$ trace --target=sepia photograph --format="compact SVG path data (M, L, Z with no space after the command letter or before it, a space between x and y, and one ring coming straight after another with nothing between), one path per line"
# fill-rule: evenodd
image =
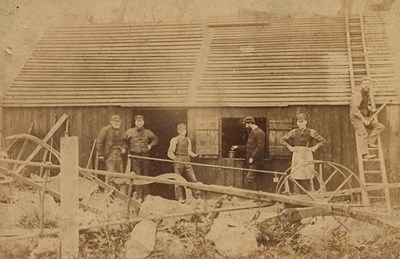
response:
M7 259L146 259L204 258L229 259L262 259L355 258L388 259L400 257L400 0L0 0L0 259Z

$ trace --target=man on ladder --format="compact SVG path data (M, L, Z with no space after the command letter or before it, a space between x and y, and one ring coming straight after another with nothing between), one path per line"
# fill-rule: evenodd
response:
M371 101L370 98L370 87L371 81L369 77L363 77L361 80L361 85L360 90L354 93L352 97L350 108L350 121L354 128L357 136L359 140L359 145L361 154L364 159L371 159L377 157L374 155L369 153L368 147L373 148L377 148L377 140L381 132L385 129L384 125L374 120L370 120L370 116L375 112L369 105ZM367 129L371 131L369 137Z

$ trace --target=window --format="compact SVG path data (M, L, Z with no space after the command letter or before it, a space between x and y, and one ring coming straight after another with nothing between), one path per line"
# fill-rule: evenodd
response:
M219 121L217 117L211 117L209 118L200 118L196 120L196 133L195 137L196 145L196 153L200 154L204 157L216 158L219 154Z
M221 154L222 158L229 158L229 152L230 148L234 145L246 145L248 136L248 132L242 123L243 117L237 118L222 118L221 123ZM266 118L258 117L255 120L257 126L265 132L266 132ZM245 153L240 151L236 153L236 157L241 158L245 158ZM266 149L268 148L266 144ZM266 138L267 140L267 135Z
M281 120L274 120L272 119L268 121L268 139L269 157L276 158L287 158L291 156L291 152L284 146L280 144L280 139L293 128L293 123L291 119Z

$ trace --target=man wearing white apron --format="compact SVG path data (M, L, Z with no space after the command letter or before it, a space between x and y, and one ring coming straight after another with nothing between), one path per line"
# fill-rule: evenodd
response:
M307 128L307 119L305 113L299 113L296 117L298 128L292 130L285 135L281 139L281 144L286 146L292 153L291 175L293 179L302 186L305 190L310 191L310 184L315 175L314 165L310 164L311 165L303 166L313 160L313 153L325 142L324 138L317 133L314 129ZM293 193L301 193L303 192L297 184L293 184Z

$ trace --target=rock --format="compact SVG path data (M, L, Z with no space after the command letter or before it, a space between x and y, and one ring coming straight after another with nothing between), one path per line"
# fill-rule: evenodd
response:
M83 203L87 203L87 202L92 194L98 189L98 185L94 182L90 180L83 178L80 177L79 180L79 197Z
M0 258L29 258L29 256L31 252L37 245L37 239L33 238L28 238L30 239L17 240L8 242L4 242L0 243Z
M130 259L136 259L145 258L154 250L156 238L156 224L150 220L143 220L135 226L131 233L129 238L125 245L125 249L126 253L125 258Z
M207 235L206 238L214 243L218 252L224 256L231 257L248 257L250 254L258 249L258 245L255 236L248 230L243 226L233 221L229 221L217 219L213 224L210 231Z
M139 212L139 217L143 218L154 217L161 217L173 214L184 213L189 213L194 212L194 209L190 206L186 204L182 204L177 201L165 199L161 197L157 196L152 196L148 195L146 199L142 205ZM185 217L177 218L166 219L162 222L170 223L168 222L173 223ZM191 217L186 217L188 219Z
M59 253L60 241L58 238L42 238L38 240L38 246L31 252L30 257L32 258L36 258L40 256L49 257L50 255L55 256Z
M161 251L165 254L166 258L180 258L184 257L186 250L185 252L185 247L178 237L172 234L163 232L158 232L157 235L157 240L156 249L157 251Z

